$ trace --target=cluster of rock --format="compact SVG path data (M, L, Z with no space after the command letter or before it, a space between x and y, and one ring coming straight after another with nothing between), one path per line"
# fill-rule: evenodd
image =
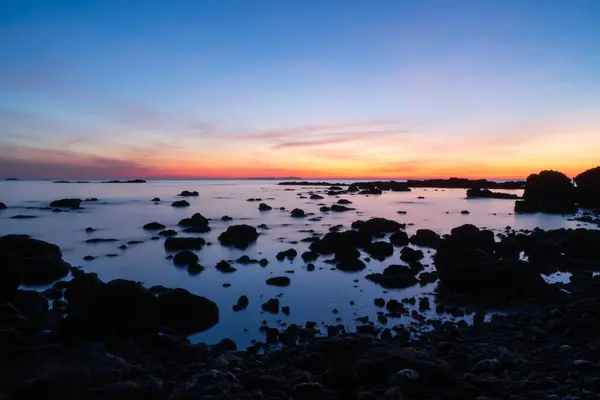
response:
M519 199L519 195L507 193L498 192L494 192L488 189L476 188L472 188L467 190L467 198L471 199L472 198L483 198L504 199L508 199L512 200Z

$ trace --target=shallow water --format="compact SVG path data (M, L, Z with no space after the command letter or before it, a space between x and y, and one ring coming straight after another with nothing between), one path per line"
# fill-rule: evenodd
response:
M389 192L379 196L344 195L356 210L342 213L320 213L320 204L333 205L339 198L325 195L323 200L298 199L298 193L325 191L326 187L279 186L272 180L201 180L197 181L153 181L143 184L57 184L47 181L16 181L0 182L0 200L10 208L0 212L0 235L20 232L61 246L64 259L75 266L81 266L88 272L96 272L103 281L119 278L141 281L147 286L181 287L214 300L220 308L220 324L190 338L194 341L216 342L225 337L233 338L241 347L249 345L252 339L263 339L258 329L264 319L273 327L278 322L303 324L308 320L329 324L342 323L353 328L357 316L368 316L374 322L379 309L373 305L373 298L431 297L436 284L397 290L387 290L363 278L369 273L380 272L389 264L399 264L399 249L384 262L371 261L363 272L344 273L323 262L328 257L321 257L315 262L316 270L308 273L300 256L309 246L299 240L312 235L306 229L325 234L331 226L341 224L347 229L354 220L383 217L410 224L406 229L410 235L420 227L447 234L453 227L467 223L501 232L509 225L514 229L541 229L571 228L588 225L554 215L513 215L513 201L493 199L465 199L465 189L415 189L411 192ZM179 236L201 236L213 244L197 252L200 264L208 268L198 275L190 276L186 269L174 266L163 246L164 239L150 240L157 233L142 230L144 224L155 220L178 232L177 222L198 212L210 219L211 232L206 234L179 234ZM253 225L266 224L270 229L262 231L257 243L244 250L222 247L216 237L229 226L241 223ZM84 202L82 210L57 213L41 209L54 200L67 197L98 198L99 202ZM213 269L219 260L235 260L244 254L256 259L268 258L269 266L231 264L238 269L235 273L225 274ZM281 295L281 305L291 306L291 315L261 313L261 304L275 295ZM185 198L192 206L185 208L173 208L171 204L182 190L197 190L201 196ZM322 217L321 221L291 218L288 211L297 207ZM280 288L265 285L267 277L289 275L291 286ZM276 252L295 247L299 256L292 262L275 260ZM244 311L233 312L232 307L242 293L248 296L251 305ZM258 211L258 202L247 202L247 198L260 198L275 209L265 212ZM116 238L117 242L92 244L84 243L89 238ZM390 319L388 326L412 321L409 317ZM120 251L119 246L133 240L145 241ZM9 219L16 214L38 216L33 219ZM81 260L87 254L98 258L88 262ZM222 215L229 215L234 221L221 222ZM149 200L157 196L163 201L156 205ZM90 234L84 232L88 226L98 230ZM430 252L423 264L431 265ZM230 283L232 287L224 288L223 283ZM470 211L468 215L461 214L462 210Z

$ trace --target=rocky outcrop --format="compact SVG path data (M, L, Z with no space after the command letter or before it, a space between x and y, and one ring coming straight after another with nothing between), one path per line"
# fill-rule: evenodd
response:
M226 231L220 234L218 238L222 245L227 246L233 246L240 249L246 249L250 244L255 243L259 235L257 231L254 227L244 224L229 226Z
M410 243L418 246L436 248L441 238L438 234L431 230L427 229L418 229L415 234L410 237Z
M547 170L539 173L530 175L527 179L523 199L515 203L515 212L522 213L533 213L537 212L548 213L573 213L577 211L575 204L575 189L570 178L560 172Z
M65 208L77 209L80 208L80 205L82 201L81 199L73 198L66 198L64 199L56 200L50 203L50 207Z
M370 182L359 182L351 184L348 189L348 192L359 192L359 194L380 194L384 191L410 192L412 190L404 182L390 181L372 181Z
M272 207L268 205L265 203L260 203L258 208L260 212L261 211L267 211L272 210Z
M409 287L415 285L418 281L415 275L415 271L407 266L401 265L391 265L386 267L382 273L373 273L365 276L365 278L378 284L385 288L395 288L399 289Z
M306 216L304 210L297 208L296 208L291 211L290 216L294 218L302 218Z
M285 276L280 276L276 277L273 277L266 280L266 285L277 286L282 287L289 286L291 282L290 278Z
M58 246L41 240L33 239L26 235L7 235L0 238L0 250L6 253L4 256L8 263L6 268L8 281L10 282L10 275L20 269L21 273L21 283L29 285L41 285L48 284L65 276L69 273L70 265L62 260L62 254ZM14 267L18 265L21 267Z
M500 192L494 192L488 189L476 188L472 188L467 190L467 199L477 198L481 198L504 199L513 199L511 200L519 199L519 196L515 194L504 193Z
M166 226L162 224L157 222L150 222L152 223L148 223L143 226L143 229L148 230L163 230L165 227Z
M12 253L5 250L0 250L0 302L6 301L15 294L22 280L23 269L20 258Z
M578 175L575 179L577 194L577 199L578 203L581 207L592 208L600 208L600 166L588 170Z
M393 220L391 220L384 218L372 218L366 221L359 220L352 223L351 226L352 228L372 235L376 235L386 233L392 233L397 231L406 227L406 225Z
M0 210L3 210L8 208L4 203L0 202Z
M199 196L199 193L196 191L191 191L185 190L178 194L178 196L183 197L195 197Z
M209 220L199 213L195 213L192 217L183 219L179 221L178 226L185 227L184 232L193 233L203 233L210 232Z
M195 250L201 249L207 242L202 238L188 237L169 237L164 241L164 246L167 251Z
M182 208L183 207L189 207L190 205L190 203L185 200L178 200L180 201L176 201L172 202L171 206L174 207Z

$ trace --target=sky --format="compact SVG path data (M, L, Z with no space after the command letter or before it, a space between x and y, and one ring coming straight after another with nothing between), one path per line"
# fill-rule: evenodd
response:
M324 178L411 178L450 177L523 178L542 169L556 169L573 176L600 163L600 0L244 0L160 1L102 0L1 0L0 5L0 177L39 179L287 177Z

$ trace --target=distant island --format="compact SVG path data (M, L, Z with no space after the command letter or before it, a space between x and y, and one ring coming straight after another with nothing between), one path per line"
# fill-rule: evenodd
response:
M82 180L75 181L61 180L55 181L52 183L68 184L73 183L77 183L81 184L86 183L147 183L147 181L145 180L139 179L135 179L133 180L128 180L124 181L118 180L102 181L98 182L94 182Z
M410 180L402 181L363 181L350 184L344 183L334 183L319 181L312 182L310 181L289 181L277 183L281 185L314 186L341 186L360 187L372 186L379 187L383 190L391 190L386 188L397 187L403 185L409 188L445 188L468 189L474 188L483 189L499 189L516 190L525 188L525 181L506 181L502 182L492 181L485 179L478 179L474 180L466 178L454 178L442 179Z

